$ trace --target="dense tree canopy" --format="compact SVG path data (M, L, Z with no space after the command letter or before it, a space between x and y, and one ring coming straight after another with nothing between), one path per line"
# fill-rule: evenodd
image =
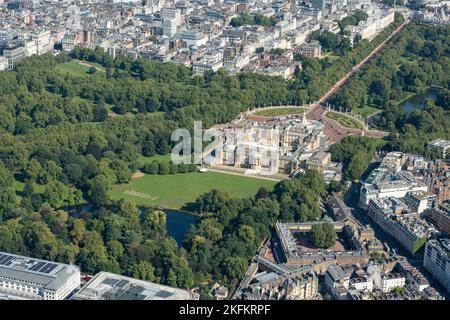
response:
M329 248L335 245L336 241L336 232L332 223L318 223L318 224L314 224L311 228L311 235L314 245L320 248Z
M129 201L111 201L109 191L115 183L128 183L136 169L155 174L168 174L193 170L190 166L158 162L143 166L138 161L140 155L167 154L172 149L171 134L173 129L181 127L192 129L194 120L202 120L204 128L234 119L241 111L270 104L300 104L316 100L388 35L402 19L398 20L371 42L364 41L344 52L338 61L332 63L310 59L303 61L303 69L292 81L255 74L228 75L223 71L207 73L204 77L193 76L190 70L181 65L155 62L121 56L113 59L100 48L93 50L76 47L71 54L46 55L24 59L12 72L0 72L0 250L65 262L77 263L87 273L105 270L185 288L221 281L230 286L239 281L261 242L271 234L271 227L277 221L319 221L322 217L318 199L327 195L325 184L319 172L310 171L277 184L273 191L261 190L253 198L236 199L223 192L212 190L198 198L194 204L194 211L203 217L187 231L182 248L165 232L166 218L162 211L141 210ZM344 96L343 105L368 101L382 101L393 94L385 92L392 87L415 90L430 84L440 84L448 90L448 76L440 71L449 69L444 31L426 27L423 32L424 40L419 37L409 44L409 51L424 57L424 66L399 66L395 77L376 76L369 82L357 78L349 84L367 94ZM423 150L425 140L438 135L448 137L448 91L444 90L436 100L436 106L431 103L423 110L404 114L392 107L381 115L380 125L400 132L389 140L388 147L406 150ZM349 138L332 147L333 160L344 162L345 179L358 179L373 154L380 146L364 138ZM75 74L63 71L64 63L75 63L74 58L96 64L96 71ZM86 202L94 207L87 211L70 208ZM427 75L436 72L436 79L430 80ZM438 64L426 63L437 58Z

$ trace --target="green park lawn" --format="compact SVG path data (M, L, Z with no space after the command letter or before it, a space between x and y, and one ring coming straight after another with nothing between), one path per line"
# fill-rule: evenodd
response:
M259 116L264 116L269 117L286 115L293 114L301 114L306 111L306 109L301 107L288 107L284 108L277 108L265 110L258 111L253 114Z
M339 55L336 54L336 53L329 51L330 52L326 52L322 53L322 55L321 59L325 59L325 58L329 60L330 62L334 62L338 60L339 59Z
M334 120L340 124L341 125L350 128L363 129L362 125L359 122L352 118L343 114L331 111L329 111L324 115L327 117Z
M82 76L86 75L88 70L89 70L89 67L82 65L79 64L73 61L72 61L56 65L56 70L61 73L64 74L68 73L71 75L78 76Z
M255 195L260 187L264 187L271 191L276 182L272 181L249 177L238 176L224 173L210 172L202 173L195 172L191 173L170 175L149 175L147 174L140 178L134 179L131 183L114 186L110 193L112 199L125 199L134 201L138 205L162 207L172 209L179 209L186 205L195 201L198 196L212 189L217 189L227 192L234 197L245 198Z
M13 186L15 190L16 195L19 197L21 197L21 195L24 189L25 183L21 181L16 179L14 182ZM35 192L40 193L44 193L45 189L45 185L41 185L36 183L34 184Z
M363 107L357 107L353 109L352 108L352 112L360 115L365 118L369 117L377 112L383 110L371 105L366 105Z
M68 62L56 65L56 70L61 73L64 74L69 73L70 75L79 76L83 76L88 75L87 73L90 68L89 66L83 65L80 64L75 61L70 61ZM98 64L94 63L87 63L97 68L98 71L104 72L104 68Z

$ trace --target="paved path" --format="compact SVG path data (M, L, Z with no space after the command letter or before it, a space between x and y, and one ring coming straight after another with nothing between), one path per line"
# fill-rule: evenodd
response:
M329 98L339 91L352 76L357 72L381 50L386 46L388 42L396 36L411 20L407 19L395 30L379 45L360 62L352 68L353 69L343 77L323 96L319 99L307 113L308 119L321 121L325 126L324 132L333 141L339 141L349 135L362 135L370 137L381 138L386 136L390 133L376 130L364 130L352 128L349 128L341 126L334 121L325 117L324 114L327 109L324 105Z

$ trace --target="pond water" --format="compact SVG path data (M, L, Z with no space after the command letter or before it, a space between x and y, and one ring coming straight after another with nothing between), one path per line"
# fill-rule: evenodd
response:
M191 224L195 224L200 218L196 216L183 212L171 210L163 210L166 214L166 222L167 234L172 237L176 240L179 246L182 246L184 236L188 229Z
M195 224L200 218L200 217L184 212L174 210L164 209L163 210L166 214L166 223L167 235L172 237L175 239L179 246L182 246L184 236L188 229L191 224ZM70 216L77 219L82 211L89 211L93 210L93 204L85 204L69 210ZM147 208L141 207L141 214L145 211L151 209Z
M403 111L408 112L412 111L414 109L423 109L425 104L426 99L435 99L440 90L437 88L432 87L427 89L424 93L415 95L403 101L401 105L403 109Z

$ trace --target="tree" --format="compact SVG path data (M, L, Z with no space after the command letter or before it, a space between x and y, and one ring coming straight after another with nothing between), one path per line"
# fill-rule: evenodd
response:
M84 236L86 232L86 224L84 220L80 219L74 219L72 222L72 228L71 226L70 236L72 240L75 244L78 244L80 240L81 241Z
M147 234L149 238L159 240L166 235L166 214L162 211L158 210L152 211L154 210L149 210L144 213L144 219L143 224L145 227L145 234Z
M118 183L128 183L131 179L132 174L130 169L125 161L121 160L114 160L111 164L111 169L114 170L116 177Z
M27 179L23 188L23 196L27 198L30 197L31 197L32 194L35 193L34 183L33 180Z
M320 248L328 248L334 246L336 242L336 233L334 227L334 225L330 223L316 223L318 224L314 224L311 228L311 234L314 245Z
M261 187L258 191L255 197L257 199L261 199L266 198L270 196L270 192L266 189L267 188Z
M143 169L144 173L153 174L157 174L159 169L159 162L155 160L153 160L150 164L146 164Z
M28 249L31 256L39 257L45 259L54 260L57 254L58 250L58 244L55 237L52 233L49 228L44 222L40 221L35 221L30 223L25 227L24 236L24 242Z
M229 279L242 279L247 269L247 261L240 257L227 257L223 263L224 273Z
M109 178L103 175L97 175L92 181L90 185L89 191L89 195L92 202L96 205L104 205L108 204L109 200L109 190L111 186L110 183L111 183Z
M108 115L108 111L104 105L105 104L98 104L94 109L93 111L94 121L99 122L101 122L107 119Z
M169 174L174 174L178 173L178 166L176 165L171 161L169 163Z
M158 174L163 175L165 175L169 173L169 165L165 162L160 162L158 166Z
M136 278L149 281L153 281L155 280L154 271L155 270L153 266L149 262L145 261L141 261L137 264L133 266L130 273L133 278Z
M81 266L81 268L87 272L94 273L104 269L104 267L108 262L108 257L107 252L102 239L99 233L95 231L90 231L86 233L81 244L82 245L78 259L77 263Z
M54 208L59 208L65 205L63 204L68 202L70 196L69 195L69 191L67 187L61 182L53 180L47 184L43 195L44 201L46 201Z

